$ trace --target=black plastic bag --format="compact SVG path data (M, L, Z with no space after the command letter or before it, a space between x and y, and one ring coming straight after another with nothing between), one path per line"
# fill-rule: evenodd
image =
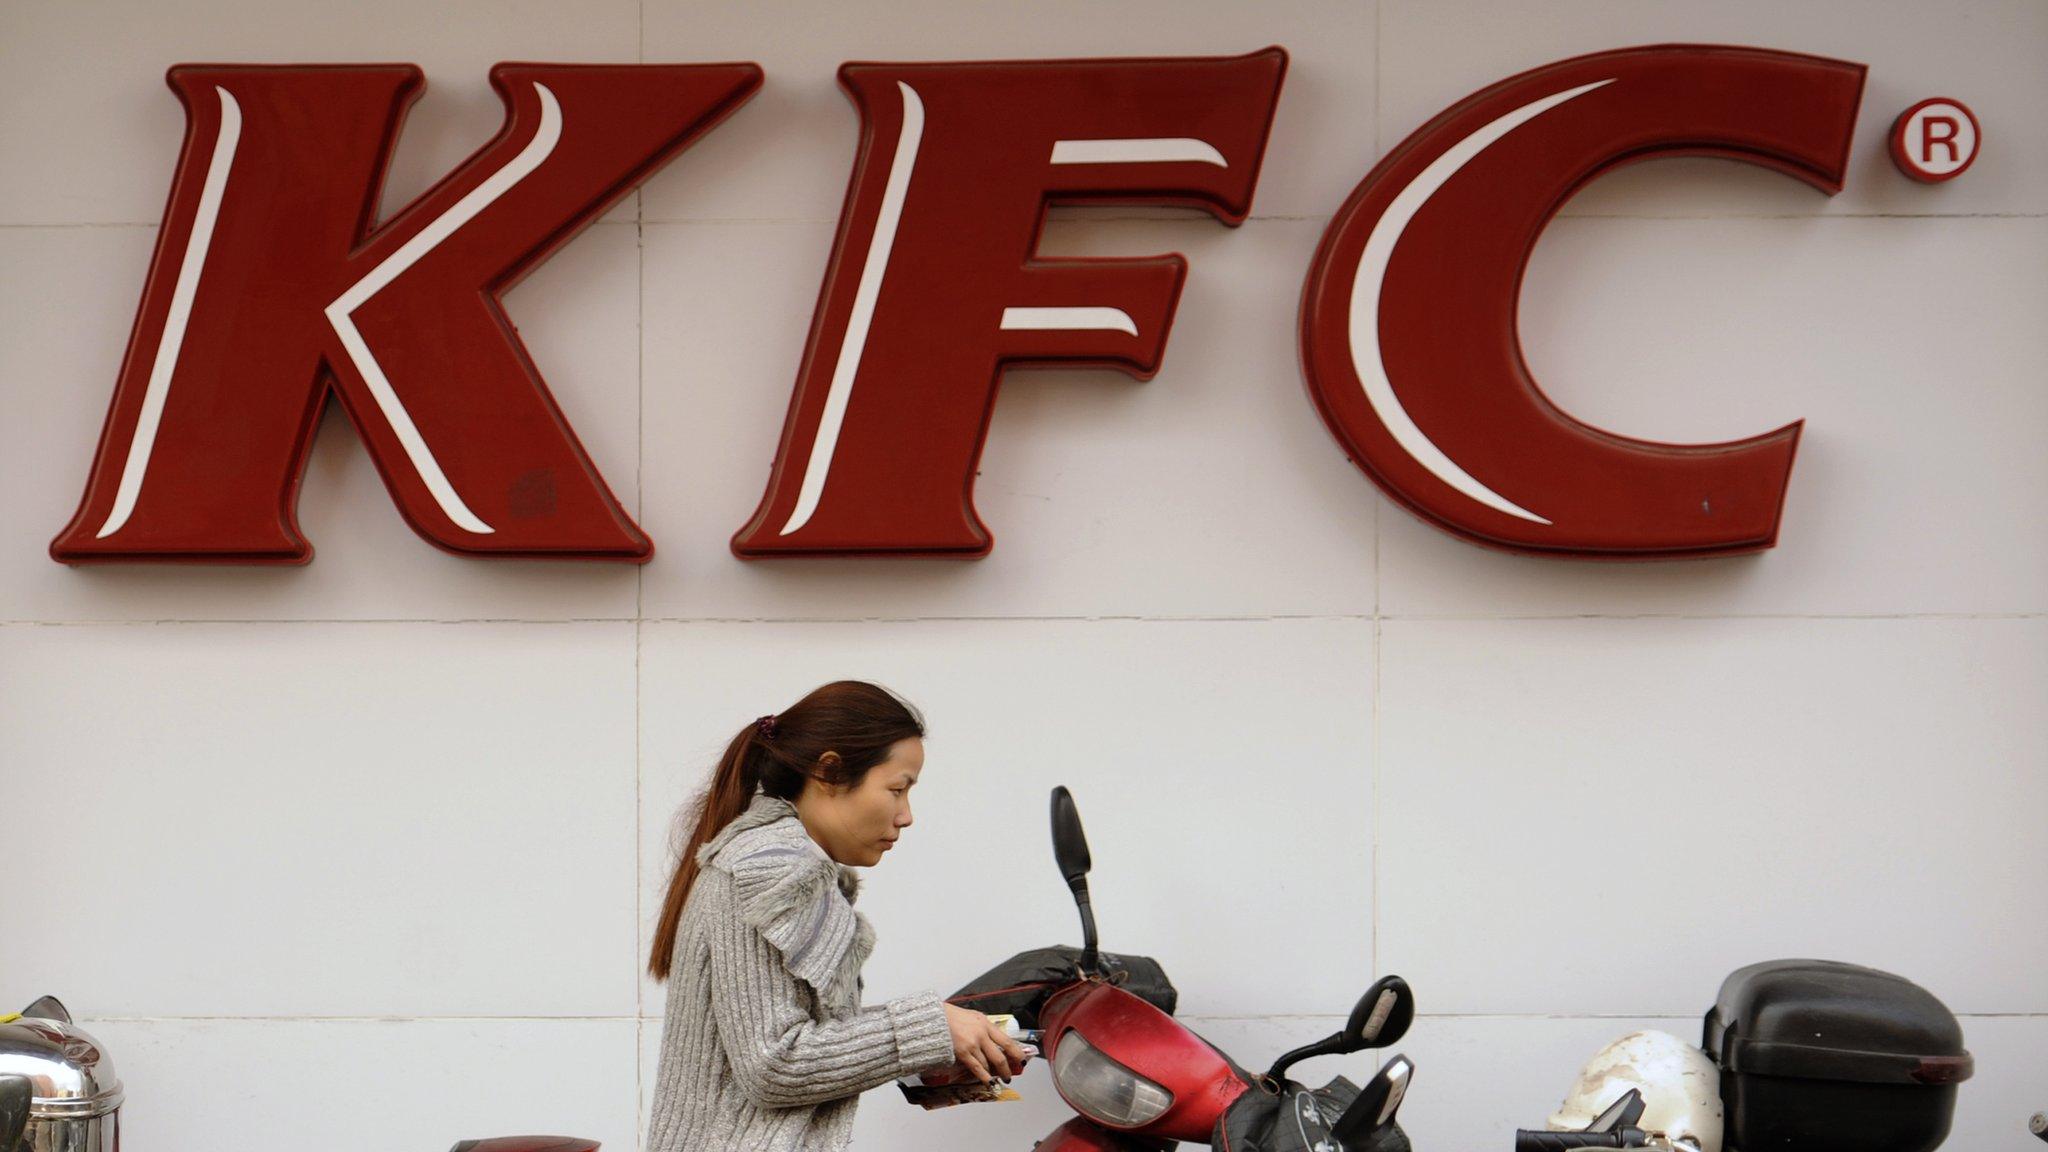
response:
M1229 1107L1214 1129L1211 1140L1213 1152L1410 1152L1409 1141L1396 1123L1379 1132L1366 1147L1341 1146L1331 1130L1338 1119L1359 1094L1360 1088L1340 1075L1321 1088L1312 1090L1297 1082L1285 1081L1276 1092L1263 1083L1256 1082Z
M1079 947L1057 946L1020 952L962 987L948 1002L990 1014L1014 1015L1024 1028L1039 1028L1039 1014L1052 992L1081 978ZM1178 993L1157 961L1148 957L1101 952L1095 973L1170 1015L1175 1011Z

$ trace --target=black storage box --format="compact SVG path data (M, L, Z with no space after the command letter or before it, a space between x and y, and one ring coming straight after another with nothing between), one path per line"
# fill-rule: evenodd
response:
M1958 1084L1972 1075L1973 1063L1954 1015L1933 995L1903 978L1865 967L1819 960L1779 960L1748 966L1728 976L1705 1020L1703 1047L1719 1066L1726 1119L1725 1147L1734 1152L1927 1152L1939 1146L1950 1130Z

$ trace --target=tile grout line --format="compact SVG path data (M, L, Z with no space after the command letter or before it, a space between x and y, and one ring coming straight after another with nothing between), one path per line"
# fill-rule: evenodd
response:
M1592 211L1567 209L1558 213L1552 220L1724 221L1853 220L2048 220L2048 212L2011 211L1940 212L1833 211L1829 212L1663 212ZM1048 220L1053 223L1102 222L1199 223L1210 218L1199 209L1187 209L1176 214L1110 206L1066 203L1053 205ZM685 217L649 219L654 226L755 225L837 225L839 217ZM1255 212L1242 223L1330 223L1335 215L1327 212ZM35 228L155 227L138 223L114 222L103 224L14 224L0 227ZM1376 127L1375 148L1379 145Z
M634 917L630 953L633 957L636 1016L644 1011L644 984L639 975L638 932L644 916L642 902L644 889L643 794L643 756L644 700L642 684L642 654L645 622L644 593L646 564L636 566L633 658L635 727L634 754L635 795L633 836L634 854ZM636 212L636 249L640 263L636 301L636 510L645 532L646 513L644 489L645 466L645 290L644 200ZM644 62L644 0L641 56ZM639 1058L636 1050L636 1076ZM642 1088L636 1080L636 1093Z
M1700 1012L1677 1013L1666 1011L1640 1012L1591 1012L1577 1013L1555 1012L1439 1012L1417 1011L1416 1020L1451 1020L1558 1021L1571 1022L1597 1020L1680 1020L1699 1021ZM1344 1012L1333 1011L1321 1013L1300 1013L1177 1015L1176 1019L1191 1021L1260 1021L1344 1018ZM1959 1020L2010 1019L2048 1021L2048 1011L2040 1012L1956 1012L1952 1014Z
M2025 620L2048 617L2044 612L2015 611L2011 612L1781 613L1688 613L1683 612L1486 614L1480 613L1428 613L1386 614L1384 619L1427 622L1528 622L1661 620L1684 621L1906 621Z
M617 1015L296 1015L253 1014L249 1015L131 1015L82 1013L77 1017L80 1022L147 1023L195 1023L199 1022L258 1023L383 1023L387 1024L500 1022L507 1023L619 1023L638 1020L639 1016Z
M1371 972L1375 981L1383 975L1380 965L1381 903L1381 736L1382 644L1380 544L1381 514L1384 502L1375 498L1373 505L1374 562L1373 567L1372 676L1369 750L1372 842L1370 862L1371 872Z
M425 1015L405 1016L383 1015L145 1015L79 1014L80 1024L283 1023L312 1024L332 1023L407 1024L470 1023L653 1023L660 1018L651 1016L599 1015ZM1619 1019L1666 1020L1698 1020L1698 1013L1676 1013L1668 1011L1626 1012L1425 1012L1418 1012L1415 1018L1436 1020L1579 1021ZM1187 1021L1268 1021L1343 1018L1344 1012L1335 1008L1328 1012L1313 1013L1217 1014L1184 1014L1175 1018ZM2048 1020L2048 1011L2022 1012L1953 1012L1958 1020Z
M645 981L641 975L638 934L644 919L644 745L644 691L642 669L645 612L644 595L646 564L636 565L633 662L634 728L633 899L634 912L629 949L635 1000L634 1044L635 1088L632 1118L634 1152L642 1152L645 1138L640 1119L645 1093ZM635 192L636 255L638 266L636 306L636 511L644 534L647 520L645 500L645 335L646 327L645 184ZM636 57L640 64L646 63L645 0L638 0Z
M1154 616L1107 614L1088 615L756 616L647 617L637 608L634 616L551 618L491 617L235 618L180 618L69 620L3 619L0 627L40 628L191 627L273 625L281 626L418 625L525 625L548 627L593 624L653 623L687 625L764 624L1108 623L1113 622L1156 624L1199 623L1256 623L1328 621L1512 623L1675 621L1700 622L1808 622L2028 621L2048 619L2045 611L1849 613L1679 613L1675 612L1486 614L1482 613L1387 613L1376 607L1369 613L1281 613L1260 615ZM636 603L644 596L644 572L636 578Z
M1376 167L1382 155L1381 146L1383 112L1381 80L1384 72L1382 40L1384 0L1375 0L1374 29L1373 155L1367 170Z
M1875 220L2048 220L2048 212L1974 212L1928 213L1868 211L1815 212L1739 212L1717 213L1595 212L1565 210L1554 220L1720 221ZM635 223L663 226L774 225L837 225L839 217L692 217L645 219L644 212ZM1054 221L1192 223L1207 218L1193 210L1177 215L1155 214L1122 214L1117 209L1070 205L1061 207L1086 215L1053 215ZM0 230L157 229L161 221L22 222L0 222ZM1327 223L1335 217L1328 213L1258 213L1248 217L1244 223ZM592 227L622 226L627 222L599 220ZM1378 124L1373 135L1376 158L1380 135Z

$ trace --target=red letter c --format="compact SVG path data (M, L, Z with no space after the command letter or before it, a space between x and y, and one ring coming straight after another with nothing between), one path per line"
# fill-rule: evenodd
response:
M1326 232L1304 289L1301 345L1308 386L1323 418L1350 456L1388 495L1431 523L1479 544L1550 555L1664 558L1745 552L1772 546L1800 428L1797 423L1753 439L1714 445L1671 445L1626 439L1578 422L1547 400L1522 358L1515 320L1526 261L1547 222L1576 190L1616 166L1661 155L1709 155L1763 165L1834 194L1841 186L1865 73L1863 65L1764 49L1661 45L1565 60L1503 81L1447 110L1401 144L1358 187Z

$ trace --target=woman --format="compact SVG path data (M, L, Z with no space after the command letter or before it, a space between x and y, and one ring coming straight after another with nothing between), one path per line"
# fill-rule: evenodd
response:
M912 823L908 794L923 770L923 722L908 705L874 684L846 681L823 685L786 710L746 726L730 742L703 799L668 888L648 968L656 979L670 981L659 1073L646 1152L836 1152L848 1145L858 1093L898 1078L958 1060L984 1081L1021 1072L1026 1052L981 1013L949 1005L930 991L862 1008L860 971L874 944L874 932L852 905L859 885L852 867L874 866Z

